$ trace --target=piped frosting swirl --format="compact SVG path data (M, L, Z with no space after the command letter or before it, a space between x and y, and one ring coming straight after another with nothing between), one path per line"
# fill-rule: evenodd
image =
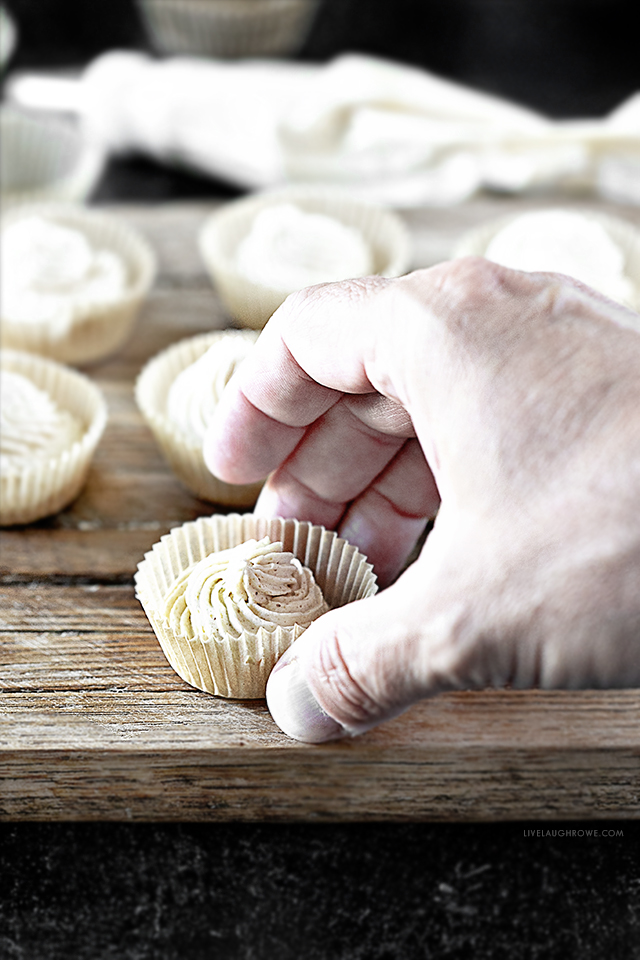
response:
M372 254L362 234L333 217L318 213L307 213L293 204L281 204L261 211L256 217L248 234L239 245L237 252L237 268L249 280L272 288L293 291L312 285L368 275L373 272Z
M224 389L238 367L249 354L258 335L249 331L225 336L215 343L197 360L180 372L169 388L166 405L166 415L185 439L201 442Z
M121 258L110 250L94 247L81 231L52 221L42 216L29 215L7 226L0 233L0 257L2 264L3 286L2 318L8 322L31 325L47 323L54 338L66 335L76 319L88 310L113 304L123 296L127 285L126 267Z
M69 412L57 406L49 394L35 385L28 377L14 371L4 369L0 378L0 458L3 474L19 471L33 464L34 460L42 461L59 455L70 448L82 435L82 427L79 421Z
M616 301L633 306L633 284L625 272L625 253L610 235L602 224L588 216L572 210L552 209L527 212L516 217L496 233L489 243L484 254L488 259L513 269L535 272L551 271L566 274L579 280Z
M272 632L278 628L306 627L329 609L311 571L291 553L284 551L282 542L270 542L266 536L263 540L249 540L239 546L212 554L188 568L174 583L165 600L164 616L173 632L187 638L209 641L235 640L244 633L256 634L261 628Z

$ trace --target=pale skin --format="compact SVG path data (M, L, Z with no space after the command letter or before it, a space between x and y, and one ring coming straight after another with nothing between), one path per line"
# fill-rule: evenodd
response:
M323 615L284 656L270 679L272 715L287 733L307 741L360 733L397 714L416 701L449 689L503 686L561 688L640 686L640 332L639 317L567 277L513 271L470 257L392 280L371 278L315 287L289 298L269 322L252 355L227 390L204 446L209 467L229 482L249 482L271 474L256 507L256 513L306 519L338 531L369 556L384 590L378 595ZM427 521L437 513L435 524L416 562L394 581ZM280 709L293 668L305 695Z

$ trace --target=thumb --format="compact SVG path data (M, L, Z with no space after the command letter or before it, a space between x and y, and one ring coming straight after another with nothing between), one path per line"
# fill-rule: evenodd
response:
M269 677L266 693L268 707L274 720L283 731L294 739L315 743L361 733L397 715L421 698L464 685L463 679L473 673L465 652L464 631L459 629L466 619L460 603L429 599L440 595L431 589L422 556L396 583L377 596L352 603L323 615L284 653Z

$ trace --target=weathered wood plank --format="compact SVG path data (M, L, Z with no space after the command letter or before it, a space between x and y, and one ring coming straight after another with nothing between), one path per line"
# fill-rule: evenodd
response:
M83 493L66 511L32 526L0 531L0 819L293 820L406 820L613 817L640 817L640 691L491 691L450 694L417 705L401 717L357 740L315 748L292 742L277 730L263 701L225 701L192 689L170 669L133 594L131 579L142 554L170 527L215 509L184 491L164 462L132 399L134 380L146 359L177 339L230 324L198 254L197 231L214 204L173 204L161 207L127 206L113 210L143 231L159 254L160 274L129 343L118 356L86 369L106 393L111 418ZM415 266L426 266L448 257L464 230L501 213L549 205L550 197L518 199L484 197L452 210L419 211L403 214L415 240ZM640 222L640 212L574 197L562 205L589 206Z
M640 771L637 751L612 748L596 756L589 749L559 750L550 745L538 751L475 746L431 747L419 753L405 741L391 749L378 747L370 736L361 742L313 747L283 745L191 748L186 742L167 749L147 743L145 728L128 740L122 737L118 749L96 747L51 749L25 746L0 750L0 819L199 820L439 820L637 818Z
M71 586L34 581L25 586L0 585L0 638L8 631L12 632L19 631L30 632L42 630L59 631L118 631L150 629L147 618L135 597L133 586L103 586L98 584Z
M316 748L290 741L274 726L263 701L224 701L188 687L168 666L130 587L32 585L3 587L0 591L0 819L147 819L162 820L271 819L445 819L628 817L640 815L640 691L595 692L487 691L449 694L415 706L405 715L357 740Z
M210 285L201 289L154 289L150 294L138 318L129 340L119 353L98 363L86 367L83 371L98 382L114 380L124 381L132 386L139 371L148 359L178 340L201 333L233 326L232 319L224 310L215 292Z
M113 662L86 663L92 646L82 637L74 656L47 652L37 666L23 650L21 662L8 667L2 690L1 739L5 749L16 746L74 750L92 746L100 752L120 748L127 731L145 736L134 749L171 749L183 745L205 750L262 748L275 745L299 752L308 748L285 738L272 721L263 701L234 701L217 698L190 687L174 674L159 652L148 646L132 656L126 645L111 644L110 638L96 634L93 641L108 650ZM462 774L471 775L484 750L507 750L525 760L549 749L566 765L578 751L591 754L594 779L608 754L623 751L634 755L640 776L640 752L637 729L640 718L640 693L634 692L490 691L447 693L414 706L401 717L347 744L357 757L366 751L405 750L417 764L439 754L452 760L461 750L481 752ZM51 636L39 635L40 649L52 646Z

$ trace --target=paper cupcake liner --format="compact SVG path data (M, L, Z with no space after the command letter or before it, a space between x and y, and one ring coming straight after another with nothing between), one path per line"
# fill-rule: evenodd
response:
M55 202L81 202L88 199L102 174L106 159L104 149L97 143L88 139L78 124L59 117L23 112L12 107L3 107L0 111L0 193L4 210L27 203Z
M173 381L184 369L197 360L215 343L229 337L254 338L248 331L218 331L191 337L171 346L150 360L142 370L136 382L135 391L136 402L170 467L183 484L198 497L219 504L235 507L250 507L255 503L264 481L243 485L229 484L212 475L205 464L200 443L191 441L182 434L165 413L168 392Z
M107 407L101 392L88 378L53 361L18 351L1 350L1 369L14 371L28 377L35 385L49 394L58 406L68 411L84 425L83 436L67 450L46 460L41 460L19 472L7 471L0 462L0 526L30 523L61 510L77 496L85 482L90 463L107 422Z
M17 44L18 36L18 32L15 22L6 9L4 5L0 5L0 71L4 71L13 54Z
M633 303L627 304L636 310L640 310L640 230L628 221L606 214L589 210L567 208L600 224L622 251L625 259L624 272L633 285ZM456 245L453 251L452 259L468 256L484 256L487 249L494 236L522 214L511 214L486 223L467 232ZM640 319L637 327L640 328Z
M334 608L376 594L377 585L372 566L354 546L323 527L291 519L269 519L249 514L203 517L175 529L161 538L138 566L135 578L136 592L170 665L188 684L213 694L234 699L252 699L264 697L267 679L279 657L303 631L300 627L278 628L272 632L262 628L255 633L244 632L236 641L201 640L197 637L191 640L175 635L163 613L165 597L178 576L192 564L214 552L236 546L250 539L279 541L305 565L311 569L329 607Z
M9 212L2 221L5 227L25 216L41 216L54 222L81 231L96 248L108 249L119 256L126 265L129 281L127 291L111 304L82 304L67 332L59 336L48 323L18 323L0 315L0 336L3 347L30 351L68 364L84 364L103 359L122 347L131 333L137 316L155 277L156 259L152 249L137 231L114 216L70 205L36 204L22 206Z
M158 51L165 54L184 54L231 58L266 56L280 56L296 52L303 44L310 30L318 5L318 0L136 0L149 37Z
M385 277L400 276L410 268L412 253L409 233L403 222L397 215L378 206L351 198L348 194L334 188L291 186L258 194L227 204L205 221L199 236L200 253L211 278L228 310L239 325L259 330L293 290L270 287L251 281L238 272L235 261L236 249L248 233L257 214L268 207L290 202L307 213L320 213L330 216L359 231L372 250L375 274Z

